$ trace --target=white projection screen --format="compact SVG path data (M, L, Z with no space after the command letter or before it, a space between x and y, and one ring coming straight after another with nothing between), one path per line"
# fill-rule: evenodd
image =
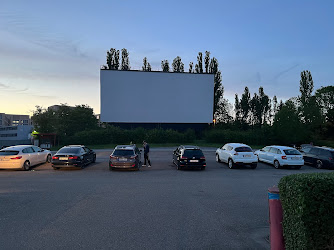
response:
M177 73L159 72L127 71L108 70L100 70L101 112L100 118L102 122L125 123L212 123L213 117L214 79L214 74Z

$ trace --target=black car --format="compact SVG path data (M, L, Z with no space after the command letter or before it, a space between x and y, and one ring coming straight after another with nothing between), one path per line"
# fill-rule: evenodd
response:
M324 168L334 168L334 150L333 148L323 147L308 147L302 150L302 152L305 163L312 164L310 165L314 166L319 169Z
M186 146L180 145L173 153L173 162L177 167L178 171L184 168L198 168L202 170L205 170L206 166L206 160L204 155L202 151L199 147L195 146Z
M114 150L110 156L109 163L109 170L120 169L130 169L139 170L141 166L141 153L137 146L133 144L134 145L122 145L116 146Z
M83 168L90 163L94 163L96 160L96 153L92 150L82 145L68 145L70 146L65 146L60 149L52 158L52 159L51 163L53 168L56 170L63 167L76 167Z

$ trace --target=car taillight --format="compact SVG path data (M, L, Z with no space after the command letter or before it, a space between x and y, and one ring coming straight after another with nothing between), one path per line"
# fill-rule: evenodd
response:
M201 157L199 158L205 160L205 159L204 155L203 157Z
M53 156L52 159L59 159L59 157L55 156Z
M117 157L110 155L110 159L116 159Z
M70 156L69 159L78 159L78 156Z
M286 159L288 158L285 156L280 157L285 160Z
M136 158L136 155L132 156L129 158L132 159Z
M188 158L184 156L183 156L179 158L182 160L184 160Z
M14 160L17 159L21 159L23 157L21 156L16 156L18 157L9 158Z
M135 167L135 164L133 164L132 167Z
M234 155L238 155L237 151L236 153L235 151Z
M329 156L329 160L332 161L334 159L330 157Z

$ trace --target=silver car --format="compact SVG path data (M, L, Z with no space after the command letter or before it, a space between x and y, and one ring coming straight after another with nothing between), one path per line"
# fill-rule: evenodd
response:
M29 170L31 166L46 162L51 162L51 151L42 149L36 146L28 145L19 145L7 147L1 150L0 151L0 169L14 169Z

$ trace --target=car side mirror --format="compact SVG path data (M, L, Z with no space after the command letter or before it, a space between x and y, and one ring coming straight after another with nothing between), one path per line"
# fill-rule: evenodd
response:
M44 152L46 150L42 149L41 152Z

